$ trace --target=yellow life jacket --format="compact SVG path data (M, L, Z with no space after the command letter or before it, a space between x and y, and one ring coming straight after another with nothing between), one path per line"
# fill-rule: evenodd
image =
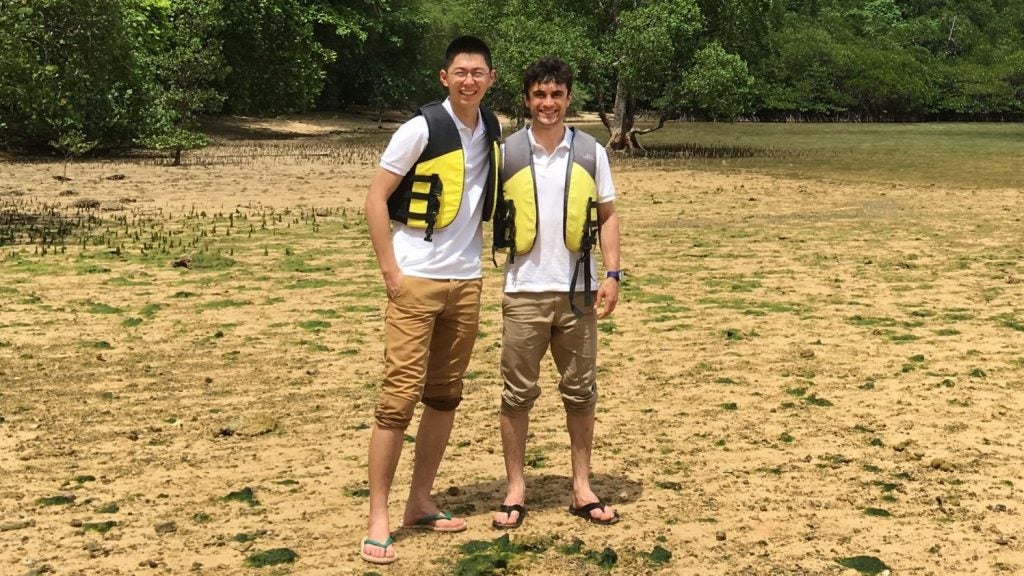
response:
M537 234L538 210L536 183L533 165L533 152L526 128L513 134L506 139L503 163L501 167L501 188L499 192L499 216L495 218L494 251L508 252L510 261L516 256L528 253L534 245ZM588 134L570 127L573 133L564 189L563 237L566 248L573 252L583 251L585 231L596 222L597 189L596 184L596 140Z
M424 241L432 241L433 230L447 227L456 217L461 207L465 177L465 156L457 126L439 100L421 107L416 114L425 117L428 129L428 144L413 167L405 176L387 202L390 218L413 228L425 229ZM500 125L496 116L486 108L480 107L488 142L488 174L484 189L483 221L489 221L494 213L500 158Z

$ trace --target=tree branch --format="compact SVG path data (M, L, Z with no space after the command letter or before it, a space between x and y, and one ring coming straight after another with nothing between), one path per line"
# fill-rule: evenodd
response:
M665 123L667 119L667 114L664 110L659 113L657 125L653 127L644 129L633 128L628 132L632 135L641 135L649 133L663 128Z

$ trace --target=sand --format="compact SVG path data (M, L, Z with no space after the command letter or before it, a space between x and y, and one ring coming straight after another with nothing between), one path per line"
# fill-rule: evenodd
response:
M515 574L607 574L593 559L607 548L617 553L613 574L857 574L836 559L876 557L898 574L1014 574L1024 571L1022 545L1024 313L1021 309L1021 196L1018 190L979 190L772 178L723 165L682 167L617 159L613 163L622 225L624 281L620 306L601 326L598 418L593 463L595 489L618 508L624 520L613 527L592 526L569 515L569 444L552 364L545 362L544 393L532 415L527 520L510 538L547 549L513 556ZM375 120L314 115L273 121L237 119L220 127L210 148L189 154L180 169L139 158L79 159L68 167L69 182L57 182L63 163L7 158L0 166L0 210L98 199L102 218L149 222L200 244L173 246L174 257L141 257L130 235L121 258L107 244L40 256L31 245L0 248L0 574L206 574L453 574L466 542L499 538L489 521L504 492L497 412L499 396L500 272L487 264L481 330L449 449L435 485L437 503L468 518L469 530L458 535L395 531L400 562L372 568L356 552L365 527L366 449L382 364L383 291L360 211L378 149L352 142L379 141ZM411 471L413 424L392 495L392 518L397 528ZM236 262L231 268L174 268L173 259L200 257L202 245ZM246 557L282 547L298 555L293 563L247 568ZM666 565L648 560L656 545L672 553ZM225 500L249 487L258 505ZM558 551L576 538L582 541L579 555ZM63 495L71 503L44 506L42 499Z

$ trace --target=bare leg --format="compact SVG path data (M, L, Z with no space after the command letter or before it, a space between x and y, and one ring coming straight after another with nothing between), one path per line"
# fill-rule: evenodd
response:
M455 411L439 411L428 407L424 407L416 437L414 466L408 499L403 516L403 525L411 525L421 518L441 512L431 499L432 488L453 427ZM450 520L442 519L432 523L439 528L452 528L466 524L464 519L454 518Z
M566 420L570 436L573 484L573 506L577 508L598 501L598 497L591 489L589 477L595 418L593 412L586 413L567 413ZM614 516L615 512L611 506L606 506L604 510L593 510L590 515L597 520L609 520Z
M500 424L507 479L506 495L503 504L508 505L524 504L526 487L524 475L525 457L525 450L529 424L529 411L510 411L501 413ZM514 525L518 520L519 512L515 511L510 513L498 512L494 514L494 522L503 525Z
M400 429L390 429L380 428L375 425L371 433L368 464L369 473L370 509L368 520L368 538L383 543L390 535L388 508L389 494L401 453L404 431ZM383 549L377 546L365 545L362 550L367 554L377 557L391 557L395 555L393 546Z

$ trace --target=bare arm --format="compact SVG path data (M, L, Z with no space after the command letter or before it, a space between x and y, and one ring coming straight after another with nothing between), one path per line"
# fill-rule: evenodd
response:
M597 204L598 214L599 236L602 258L607 270L620 270L620 241L619 220L615 208L614 202L606 202ZM619 282L611 278L605 278L600 284L596 297L594 306L596 310L603 300L604 305L597 315L599 319L609 316L615 308L618 300Z
M378 166L372 179L366 198L364 207L371 240L386 287L389 297L393 298L397 295L402 279L402 274L394 254L387 203L388 198L397 188L403 177Z

